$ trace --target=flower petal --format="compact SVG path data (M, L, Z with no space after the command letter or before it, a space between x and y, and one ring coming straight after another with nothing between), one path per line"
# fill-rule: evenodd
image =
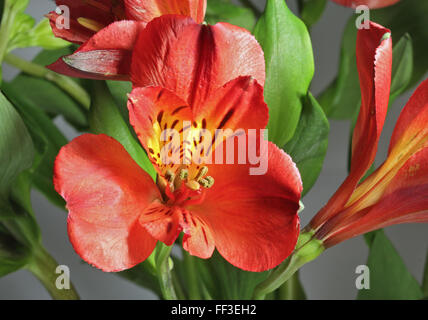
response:
M396 3L401 0L332 0L335 2L341 5L349 7L355 8L361 5L363 5L367 6L371 9L375 9L390 6Z
M167 14L177 14L193 18L198 23L202 23L204 20L207 2L206 0L153 0L149 1L145 0L124 0L125 4L126 12L128 19L143 21L147 23L157 17Z
M102 79L129 80L132 51L138 35L141 30L145 28L145 23L132 21L119 21L111 24L94 35L86 42L74 53L70 55L62 57L56 61L56 62L46 67L56 72L66 75L76 77L92 79Z
M131 78L135 86L161 86L174 92L192 107L199 106L216 90L232 80L241 76L253 76L263 87L265 78L265 63L262 49L255 39L247 30L224 23L219 23L213 26L196 24L192 19L178 16L166 15L151 21L138 39L132 61Z
M154 249L156 242L138 222L139 216L148 205L161 196L151 177L141 169L117 141L104 135L85 134L77 138L61 149L55 163L54 185L57 191L66 201L69 212L68 219L68 229L70 241L78 254L87 262L105 271L118 271L130 268L146 259Z
M367 232L392 225L402 223L417 223L428 222L428 147L425 147L410 158L391 181L379 200L372 206L354 215L348 220L337 225L330 232L330 234L324 242L326 246L331 246L348 239Z
M145 88L137 88L133 90L129 96L128 105L130 122L134 129L140 141L147 152L151 161L157 170L159 174L163 174L167 166L163 160L163 156L162 151L167 144L175 143L174 148L181 148L181 133L177 142L174 139L171 143L165 138L168 130L175 130L180 133L184 131L183 127L186 121L191 123L192 115L190 108L179 98L173 93L166 89L158 87L147 87ZM180 151L180 160L184 156Z
M283 261L294 249L299 233L299 218L297 214L302 187L299 172L290 157L270 142L267 150L262 157L267 157L268 171L263 175L249 175L250 164L240 165L236 164L232 165L219 164L209 166L208 174L214 178L215 182L212 188L206 190L206 197L202 204L189 206L187 210L206 224L207 234L207 248L213 237L217 249L222 256L233 265L245 270L258 272L273 268ZM187 249L190 253L199 251L195 244L187 240Z
M392 41L390 37L390 30L371 22L369 29L362 29L358 31L357 40L357 64L360 80L362 101L358 118L354 131L352 149L351 169L349 175L327 204L312 220L310 224L313 229L318 229L329 217L334 216L337 212L343 208L350 198L355 188L375 159L378 143L384 123L388 107L391 79L392 55Z
M83 43L96 33L96 31L86 27L77 21L80 17L94 22L94 24L101 26L106 26L115 21L120 20L125 18L124 13L124 9L122 1L104 0L56 0L56 6L66 6L69 10L70 28L65 28L62 23L65 17L66 19L65 12L63 17L54 11L49 13L47 16L49 19L53 32L56 36L71 42L79 44Z
M419 144L422 146L427 141L428 137L428 80L426 80L420 84L402 111L393 132L391 139L389 150L389 154L397 153L401 150L405 150L410 145L415 145Z

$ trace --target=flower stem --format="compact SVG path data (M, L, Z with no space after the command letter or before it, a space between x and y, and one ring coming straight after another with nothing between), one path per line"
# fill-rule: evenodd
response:
M41 65L31 62L25 60L15 55L8 53L10 54L5 55L4 60L5 62L30 75L41 78L45 79L54 83L74 99L87 110L89 110L91 101L89 95L86 90L81 87L80 85L70 78L63 75L58 74L48 69Z
M2 69L1 65L6 54L11 32L12 32L13 24L15 19L16 13L11 7L10 3L8 1L4 1L3 13L1 21L0 30L0 84L2 81Z
M310 231L300 235L296 248L293 254L285 260L282 264L272 271L268 277L255 288L252 299L261 300L265 299L266 295L277 289L293 276L302 266L318 257L324 250L322 242L318 239L312 238L314 232Z
M177 300L177 296L174 288L171 270L172 268L170 261L170 254L173 246L167 246L160 242L157 249L156 264L158 279L163 297L166 300Z
M38 248L34 249L34 255L32 260L27 267L29 271L33 273L33 275L37 277L49 293L53 299L58 300L78 300L79 297L73 285L71 283L69 289L61 289L57 288L56 283L58 275L56 271L58 264L42 246Z
M187 251L183 249L183 253L184 265L186 272L186 278L188 285L189 300L200 300L201 298L199 287L197 272L195 262L195 258L191 256L190 255Z

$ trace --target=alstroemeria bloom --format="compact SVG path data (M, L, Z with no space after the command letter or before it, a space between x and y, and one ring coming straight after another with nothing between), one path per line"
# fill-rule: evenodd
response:
M352 237L394 224L416 222L428 222L428 81L423 82L416 91L402 111L393 133L386 161L373 173L362 182L358 183L373 162L379 136L382 129L388 105L391 71L391 41L388 30L372 23L371 29L359 31L357 43L357 60L362 90L362 105L353 138L353 150L350 175L325 207L314 217L309 226L315 233L315 237L322 240L325 246L329 247Z
M89 40L92 36L103 28L114 22L122 20L133 20L147 23L155 18L165 14L179 14L191 17L198 23L202 23L204 19L206 7L206 0L55 0L59 9L66 7L66 11L61 14L55 11L50 12L47 16L49 18L52 29L55 35L68 41L81 44ZM64 19L70 19L65 22Z
M400 1L401 0L332 0L335 2L341 5L349 7L355 8L361 5L365 5L371 9L376 9L385 7L390 6Z
M186 159L196 152L206 153L217 152L218 146L228 142L227 136L221 139L214 133L216 129L244 130L265 128L268 118L268 111L263 99L263 89L252 77L240 77L215 90L195 108L191 107L174 93L164 88L158 87L135 88L131 94L129 102L130 120L142 144L148 153L158 173L157 183L139 167L120 144L109 136L86 134L78 137L61 150L55 163L55 188L67 201L69 237L77 253L87 262L105 271L117 271L132 267L149 256L158 240L170 246L174 243L180 232L184 233L183 246L190 254L202 258L210 258L215 248L230 263L245 270L261 271L273 268L283 261L294 249L299 232L299 219L297 214L302 186L299 173L291 158L270 142L267 148L257 147L258 154L267 158L267 172L263 175L250 175L251 164L247 161L242 165L242 154L234 153L234 164L208 164L195 162L185 163ZM170 140L164 138L165 130L175 130L182 136L177 145L168 145ZM167 147L167 152L178 152L180 161L176 163L165 162L162 151ZM201 129L212 133L213 140L200 139Z

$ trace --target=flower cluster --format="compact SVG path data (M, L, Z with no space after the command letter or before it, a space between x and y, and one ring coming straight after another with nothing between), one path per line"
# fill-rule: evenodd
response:
M239 138L232 134L217 135L216 130L223 129L227 132L242 131L244 139L249 140L248 130L262 130L267 126L268 110L263 98L265 71L263 51L253 36L244 29L224 23L213 25L201 24L206 1L124 1L120 5L111 1L73 1L73 25L77 27L69 31L77 38L53 28L58 35L82 44L76 52L57 61L49 68L67 75L97 79L132 80L133 88L128 101L129 119L157 172L157 183L138 165L118 142L108 136L85 134L77 138L62 149L56 160L54 182L57 191L67 201L69 237L77 253L86 261L105 271L118 271L132 267L147 258L153 251L157 240L171 246L183 231L183 247L192 255L202 258L210 258L215 248L232 264L245 270L262 271L273 268L283 261L294 249L299 233L299 219L297 215L302 185L298 170L288 155L271 143L264 149L261 142L255 151L267 157L267 171L262 175L249 175L250 163L241 159L242 154L237 152L233 164L218 164L187 162L169 163L162 154L169 141L162 134L168 130L175 130L183 136L169 151L178 153L181 160L187 160L194 153L214 154L226 143L236 144ZM200 134L203 129L210 132L213 139L205 142ZM55 14L51 13L51 20L54 25ZM70 1L57 1L59 5Z

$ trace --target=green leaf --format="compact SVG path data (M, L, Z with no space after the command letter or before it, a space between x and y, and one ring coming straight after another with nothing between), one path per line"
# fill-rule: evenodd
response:
M53 83L44 79L35 77L22 73L10 82L10 85L21 92L25 92L28 97L30 97L34 105L43 110L50 115L54 116L58 115L62 115L74 126L79 129L84 129L88 127L88 125L85 113L77 102ZM43 51L37 55L33 62L43 65L47 65L55 61L60 56L71 53L70 48L64 48L60 50Z
M214 299L232 300L239 299L247 300L251 299L254 288L268 276L269 272L263 272L259 273L253 272L247 272L235 267L222 258L216 251L211 258L206 260L202 259L196 259L196 264L199 276L201 278L205 288L207 297Z
M94 87L92 91L92 102L89 117L90 128L93 133L99 134L103 133L119 141L128 152L137 164L154 178L156 177L156 173L147 155L144 150L134 137L122 116L105 82L98 81L94 83Z
M290 155L300 171L304 187L303 196L310 190L316 181L321 171L328 146L329 123L321 107L311 93L308 93L308 96L303 99L303 108L299 123L293 138L285 145L284 150Z
M0 277L4 276L10 273L17 271L23 267L29 262L31 254L31 250L20 243L16 240L4 226L5 225L0 224Z
M301 99L307 95L308 89L314 73L314 62L310 37L305 24L290 11L283 0L267 0L265 11L255 27L254 34L264 50L266 65L265 99L269 107L270 118L268 126L270 140L280 146L285 145L293 136L298 124L302 107Z
M301 18L308 28L311 28L321 17L323 13L326 6L327 0L298 0L299 9Z
M372 234L370 239L371 243L367 265L370 271L370 289L363 289L358 292L358 300L414 300L423 298L421 287L408 270L399 254L382 230L378 230L375 234Z
M393 43L397 43L398 39L402 38L407 33L410 35L413 41L414 67L412 77L407 87L407 89L411 88L421 81L428 69L428 60L426 57L428 38L428 31L426 24L428 13L428 1L412 0L402 0L393 6L371 11L371 20L380 24L392 30L392 35Z
M8 45L8 52L18 48L39 47L50 50L68 47L70 43L62 39L55 37L50 26L49 20L46 18L42 19L36 26L34 19L27 14L21 13L16 18L14 24L13 33Z
M26 169L30 168L33 162L34 154L34 146L30 135L24 123L19 115L12 105L1 92L0 94L0 173L0 194L7 198L12 184L19 174Z
M36 186L38 190L42 192L50 201L61 208L64 208L65 202L54 189L53 182L54 161L61 147L65 145L68 141L47 115L34 104L31 96L20 94L19 88L4 82L3 89L7 96L12 100L28 128L36 148L36 155L34 163L29 173L28 179ZM28 200L25 205L26 209L29 211ZM22 187L28 189L24 181ZM21 193L25 191L21 189Z
M356 60L356 42L357 30L355 26L355 16L352 16L348 22L345 28L342 40L341 53L338 74L336 78L323 93L319 96L318 100L323 108L325 113L329 118L338 119L351 119L359 107L361 96Z
M390 102L390 106L396 98L402 93L404 92L411 80L413 69L413 53L412 40L409 34L405 34L394 47L393 52L392 77L391 85Z
M218 22L227 22L234 25L239 26L248 30L252 30L255 24L255 15L251 9L238 6L224 0L210 0L207 4L207 8L205 20L210 24L214 24Z

